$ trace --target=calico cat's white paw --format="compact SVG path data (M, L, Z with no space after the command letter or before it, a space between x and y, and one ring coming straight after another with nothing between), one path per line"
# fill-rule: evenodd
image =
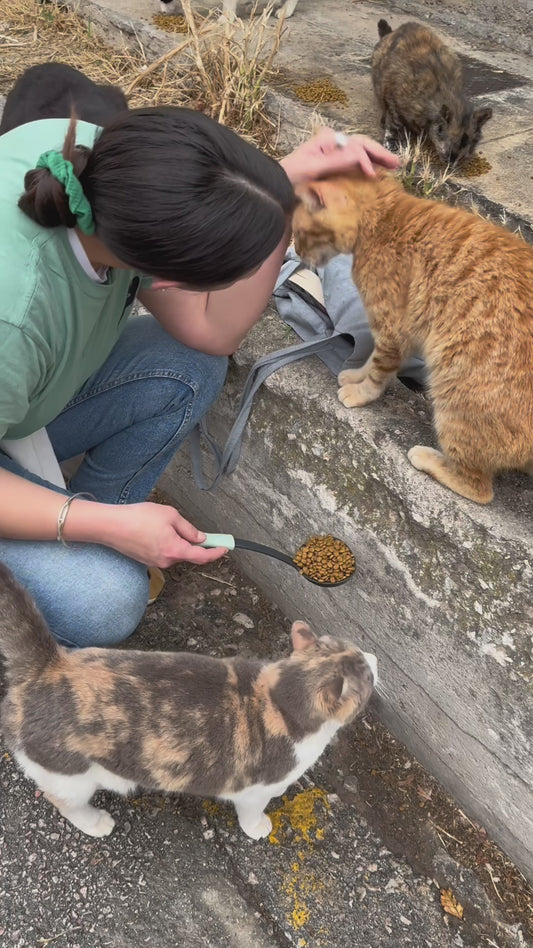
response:
M115 825L115 821L111 815L105 810L97 808L88 805L84 807L72 809L62 808L61 813L67 819L75 826L83 832L93 837L103 837L108 835L112 832Z
M254 823L252 821L246 820L244 822L240 821L240 825L243 831L252 839L257 840L268 836L272 830L272 824L270 819L264 812L260 817L258 822Z
M338 397L345 407L349 408L363 406L375 400L380 396L382 389L374 384L369 379L365 379L358 384L353 384L343 385L338 392Z

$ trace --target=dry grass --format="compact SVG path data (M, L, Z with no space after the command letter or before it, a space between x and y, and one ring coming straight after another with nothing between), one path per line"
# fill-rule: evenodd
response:
M411 138L408 142L402 145L399 153L402 160L402 165L399 175L406 190L423 197L437 199L446 197L446 186L456 180L454 173L450 166L435 162L435 158L421 138L415 139Z
M177 42L176 47L155 63L149 63L141 44L135 50L107 45L82 18L68 8L54 3L41 5L37 0L0 0L0 92L6 93L16 79L28 66L49 61L61 61L76 67L97 82L118 85L126 92L131 106L170 104L192 107L208 114L272 153L276 149L277 128L264 109L266 85L272 71L272 61L279 47L283 23L277 20L274 28L267 11L245 22L216 21L211 15L199 23L187 0L182 4L189 33Z

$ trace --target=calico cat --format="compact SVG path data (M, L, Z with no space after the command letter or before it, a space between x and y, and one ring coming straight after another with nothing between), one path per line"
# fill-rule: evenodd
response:
M465 210L406 194L399 180L380 170L373 179L356 172L297 188L299 200L293 223L297 253L307 262L320 267L338 253L353 253L353 278L366 309L376 347L363 367L341 372L339 398L346 407L362 406L377 399L409 354L420 353L426 361L429 391L434 407L434 423L442 452L423 446L412 447L408 454L412 464L463 496L482 504L491 502L493 474L512 468L533 473L533 248L516 235Z
M457 165L473 154L480 140L483 126L492 116L492 107L473 108L465 96L461 61L455 52L443 43L431 29L415 22L407 22L393 31L385 20L380 20L377 25L380 39L373 52L371 72L373 85L385 132L384 143L387 147L397 148L399 139L407 133L428 138L443 162Z
M138 787L218 798L234 802L241 829L254 840L268 835L272 825L263 811L271 798L280 795L314 763L339 729L365 707L377 680L376 658L326 635L318 639L304 622L293 622L291 633L293 649L291 656L272 663L237 658L221 659L186 653L145 652L94 648L68 650L57 644L31 598L4 565L0 563L0 651L7 661L8 689L2 707L2 723L5 739L20 767L35 782L64 817L91 837L109 835L115 823L109 813L88 804L98 787L126 794Z

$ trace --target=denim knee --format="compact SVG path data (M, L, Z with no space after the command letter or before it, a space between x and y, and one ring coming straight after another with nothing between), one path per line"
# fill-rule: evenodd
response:
M137 627L146 609L149 593L149 580L147 567L113 552L99 548L101 554L84 574L84 581L77 586L72 595L65 593L50 619L45 615L56 638L64 645L76 647L107 647L115 645L130 637Z
M111 646L128 638L135 630L145 611L149 593L149 579L146 567L112 550L99 546L73 544L67 548L46 542L17 544L6 540L0 544L0 557L34 599L55 638L62 644L71 647Z
M196 423L205 415L218 396L224 384L228 366L228 358L224 356L214 356L199 352L195 354L194 365L192 365L189 373L191 377L191 384L194 394L191 419Z

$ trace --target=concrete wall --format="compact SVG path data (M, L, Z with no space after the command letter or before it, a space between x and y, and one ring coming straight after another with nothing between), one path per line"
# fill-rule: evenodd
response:
M307 618L318 632L346 636L378 655L381 679L390 697L380 708L385 721L474 818L478 819L524 872L533 877L531 641L532 625L533 480L517 474L497 482L495 502L483 508L456 496L411 467L405 454L414 443L434 443L425 400L396 383L379 404L361 409L345 410L336 398L336 381L315 357L275 374L258 394L239 467L212 495L192 487L187 450L181 451L164 476L162 485L182 512L203 528L229 532L291 551L312 534L330 532L346 540L357 554L357 572L351 583L326 591L308 583L295 570L257 554L234 553L240 565L289 616ZM271 315L256 329L236 358L224 396L210 422L212 432L221 443L233 417L248 366L258 355L287 344L287 330Z
M442 25L448 27L459 36L468 33L482 38L489 49L500 47L523 52L530 52L533 48L533 0L444 0L387 0L387 5L396 16L402 16L402 20L414 17L424 19L434 26Z

